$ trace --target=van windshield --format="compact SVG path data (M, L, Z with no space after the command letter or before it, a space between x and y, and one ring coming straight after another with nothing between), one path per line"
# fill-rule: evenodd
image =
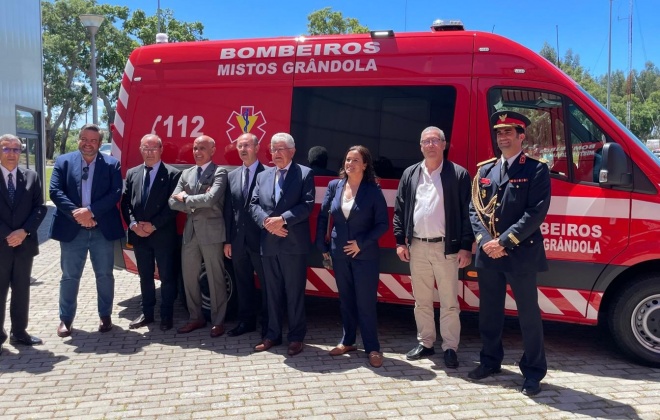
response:
M655 157L651 150L647 148L643 141L642 141L634 134L616 117L588 92L578 84L575 86L582 92L603 112L632 140L638 144L645 153L651 157Z

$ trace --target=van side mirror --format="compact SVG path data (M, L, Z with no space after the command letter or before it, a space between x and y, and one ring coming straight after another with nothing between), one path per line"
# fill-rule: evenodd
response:
M599 184L604 186L632 187L632 179L631 164L627 155L619 144L615 143L605 143L601 149L602 157L602 165L599 172Z

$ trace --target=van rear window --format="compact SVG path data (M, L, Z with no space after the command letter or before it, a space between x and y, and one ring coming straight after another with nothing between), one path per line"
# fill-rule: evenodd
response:
M456 102L456 89L451 86L388 86L384 87L346 87L294 88L291 121L291 133L295 140L297 152L305 157L298 160L303 164L309 149L320 144L328 150L328 169L338 171L348 147L359 144L366 146L372 154L377 176L388 179L399 179L404 169L422 159L419 144L422 129L432 125L441 128L450 142Z

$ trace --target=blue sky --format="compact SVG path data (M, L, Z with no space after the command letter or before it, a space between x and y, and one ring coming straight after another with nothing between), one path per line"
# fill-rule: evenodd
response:
M306 33L307 14L327 6L342 12L345 17L354 17L371 29L392 29L396 32L411 31L427 31L433 19L461 19L467 29L494 32L512 39L537 52L541 49L545 40L556 48L558 31L561 57L569 47L580 56L581 64L593 75L606 75L608 60L608 33L610 0L555 0L537 1L523 0L513 1L455 0L451 1L435 0L254 0L245 2L216 0L160 0L161 8L173 9L176 19L188 21L201 21L204 25L204 36L209 39L226 39L283 36L295 36ZM660 21L660 0L633 0L633 68L641 71L646 61L651 61L660 67L660 32L657 28ZM630 0L612 0L612 70L628 70L628 37ZM156 13L158 0L99 0L100 3L126 5L132 10L139 8L150 14Z

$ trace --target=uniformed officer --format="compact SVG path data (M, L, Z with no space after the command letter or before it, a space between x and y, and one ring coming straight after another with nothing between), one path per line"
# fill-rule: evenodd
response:
M540 227L548 211L551 195L549 171L546 164L528 156L522 152L522 143L525 138L525 129L531 121L523 115L512 111L498 111L491 116L491 124L496 133L498 147L503 155L481 163L472 187L472 201L470 207L470 217L478 246L475 261L479 279L480 301L479 327L483 347L480 353L480 365L469 373L469 378L478 380L500 372L503 357L502 336L507 282L511 287L516 303L523 340L524 352L519 364L525 378L521 392L529 396L538 394L541 389L540 382L546 374L547 368L543 339L543 331L536 282L536 272L548 270Z

